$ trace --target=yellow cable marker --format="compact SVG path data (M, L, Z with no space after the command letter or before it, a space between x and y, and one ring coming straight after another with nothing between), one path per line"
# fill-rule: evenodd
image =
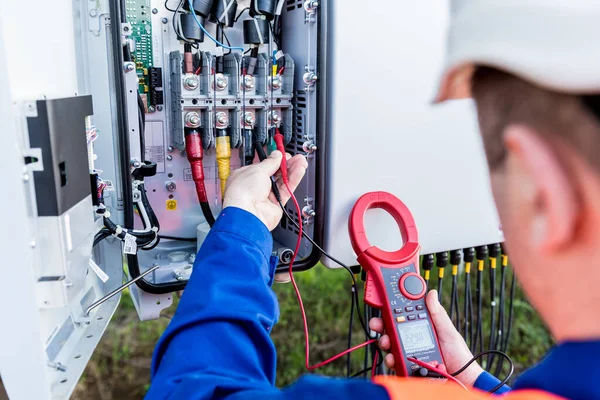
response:
M465 265L465 272L466 274L470 274L471 266L471 262L466 262Z
M230 175L230 162L231 154L230 137L226 135L227 136L217 136L216 141L216 156L218 169L218 173L221 184L221 190L222 198L224 197L226 185L228 179Z
M484 269L484 260L478 260L478 269L479 271L483 271Z

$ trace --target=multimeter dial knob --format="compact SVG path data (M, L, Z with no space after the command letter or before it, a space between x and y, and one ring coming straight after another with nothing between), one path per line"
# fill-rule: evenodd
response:
M413 272L404 274L399 281L399 287L402 295L408 299L412 300L416 300L420 299L425 295L426 291L426 284L424 280L421 276Z

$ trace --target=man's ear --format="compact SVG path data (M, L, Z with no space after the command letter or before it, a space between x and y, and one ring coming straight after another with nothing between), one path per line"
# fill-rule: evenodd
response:
M511 173L518 174L524 191L522 200L528 203L523 205L532 210L531 228L530 233L532 246L539 251L552 252L568 244L573 238L575 231L579 212L575 186L570 180L566 170L549 143L541 138L540 134L529 128L521 125L512 125L505 130L504 137L505 145L508 152L508 158L512 164Z

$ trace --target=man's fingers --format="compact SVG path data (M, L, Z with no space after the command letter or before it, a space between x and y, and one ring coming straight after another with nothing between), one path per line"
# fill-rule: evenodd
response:
M436 290L431 290L427 295L426 301L432 320L437 332L439 339L447 342L456 339L460 335L456 330L445 309L438 301L438 294Z
M372 318L369 322L369 328L374 331L380 334L384 334L384 323L382 319L380 318Z
M281 164L282 156L281 152L277 151L273 151L268 158L256 165L257 170L260 170L272 177L280 168Z
M289 186L293 193L299 184L304 176L308 165L306 160L303 155L298 155L289 160L288 164L288 174ZM286 186L280 177L277 181L277 185L279 189L281 195L282 203L285 205L291 196Z
M387 351L390 350L391 346L391 344L390 339L388 335L384 335L380 337L378 344L381 350Z
M388 368L393 369L395 366L395 359L393 355L393 354L390 353L386 355L384 359L385 364Z

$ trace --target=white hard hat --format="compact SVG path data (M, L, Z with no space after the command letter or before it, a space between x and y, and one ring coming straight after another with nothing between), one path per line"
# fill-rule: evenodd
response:
M471 76L476 66L489 66L505 71L545 88L557 91L576 94L600 93L600 0L453 0L448 36L446 65L436 100L440 102L450 99L470 97Z

